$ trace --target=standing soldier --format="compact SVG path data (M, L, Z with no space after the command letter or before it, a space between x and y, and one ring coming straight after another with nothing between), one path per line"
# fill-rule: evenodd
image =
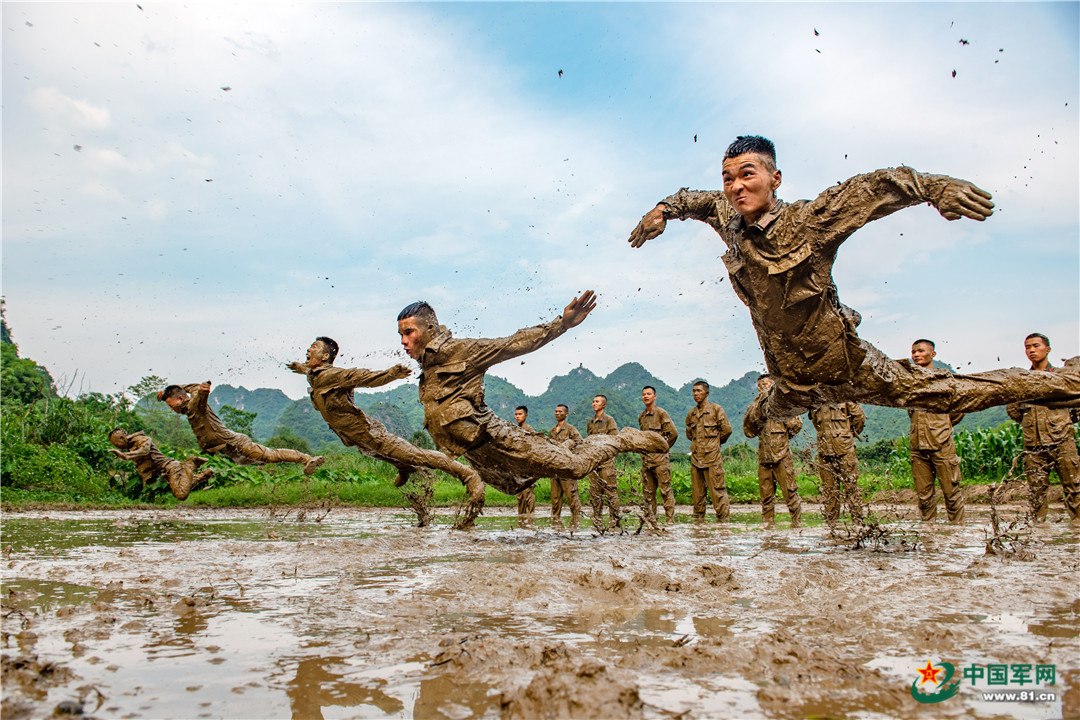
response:
M660 490L666 515L666 524L670 525L674 522L675 506L671 482L669 452L660 452L642 453L642 482L647 504L647 515L652 522L656 523L656 490ZM658 432L668 441L668 450L677 441L677 430L667 411L655 405L656 393L652 386L645 386L642 391L642 398L645 408L639 415L639 426L641 430Z
M603 506L606 499L612 524L619 528L621 509L617 484L617 475L613 458L598 466L590 475L589 493L593 514L594 529L603 532L608 527L603 520ZM587 435L617 435L619 430L615 420L606 413L607 398L604 394L595 395L592 404L595 416L587 422Z
M518 528L529 528L534 526L534 515L536 503L534 487L531 486L517 494ZM536 432L526 421L528 416L528 408L524 404L515 408L514 417L516 424L523 430L530 433Z
M141 431L129 434L123 429L118 427L111 431L108 438L113 447L112 453L121 459L133 462L144 486L149 481L160 476L166 479L173 495L179 500L185 500L192 490L212 477L214 471L209 468L201 470L196 475L195 470L208 460L202 457L191 457L182 463L164 455L152 440Z
M761 411L761 403L752 403L744 417L744 432L748 439L760 435L758 447L758 472L763 524L770 526L774 524L774 500L777 486L781 491L791 519L791 528L801 524L801 504L790 451L790 441L801 431L803 424L799 417L789 418L783 421L768 421ZM772 378L765 373L756 381L759 393L767 393L772 385Z
M936 518L935 477L940 484L950 522L958 523L963 522L965 501L961 485L960 465L953 437L953 427L963 419L964 413L933 413L909 408L910 426L910 462L914 488L917 494L922 520L929 521ZM911 358L915 365L929 370L936 353L934 341L920 338L914 342L911 349Z
M569 506L571 517L571 529L577 529L580 524L581 505L577 480L562 480L552 478L551 483L551 505L552 527L563 528L561 513L564 495ZM555 410L555 416L557 423L549 432L548 438L553 442L565 445L573 445L583 440L580 432L572 425L567 422L569 410L565 404L558 404Z
M686 436L691 442L691 482L694 522L703 521L706 515L707 492L711 498L718 522L728 522L730 515L730 505L721 455L721 445L731 436L732 428L722 407L708 400L710 385L704 381L694 382L692 392L696 405L686 415Z
M858 470L854 439L864 428L865 416L860 404L848 402L843 403L819 405L811 410L810 417L818 435L818 468L824 504L823 515L827 523L834 524L840 515L841 497L845 499L854 522L862 522L862 496L857 484Z
M1048 508L1047 491L1050 470L1056 469L1062 485L1064 505L1071 519L1077 520L1080 509L1080 465L1075 438L1074 424L1078 419L1077 410L1053 409L1025 403L1007 405L1008 415L1022 426L1024 445L1024 470L1029 486L1031 507L1038 521L1045 520ZM1025 340L1025 352L1031 363L1031 369L1054 373L1061 371L1051 366L1048 359L1050 343L1046 335L1032 332Z

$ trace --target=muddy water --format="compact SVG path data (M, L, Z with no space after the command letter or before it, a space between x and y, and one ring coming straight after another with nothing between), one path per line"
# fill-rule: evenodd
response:
M1058 521L1033 530L1022 561L984 555L986 519L975 510L965 527L896 523L880 549L852 549L821 526L763 531L748 512L730 526L680 524L658 535L597 536L511 528L515 519L491 509L472 533L451 532L446 516L434 528L413 529L410 515L392 511L336 510L320 522L268 517L267 511L202 511L183 508L167 512L8 513L3 521L3 716L9 718L47 716L61 703L95 717L365 718L578 717L934 717L1067 717L1080 715L1080 547L1076 530ZM919 704L909 690L928 660L962 666L996 664L1055 665L1056 684L1012 688L1056 692L1052 703L983 702L984 681L939 704Z

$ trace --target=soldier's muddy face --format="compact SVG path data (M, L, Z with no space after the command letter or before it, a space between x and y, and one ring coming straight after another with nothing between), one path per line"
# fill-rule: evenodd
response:
M759 392L763 392L767 390L773 386L773 381L771 377L760 377L757 382L757 387Z
M527 418L527 414L524 410L516 409L514 412L514 418L516 423L520 426L525 422Z
M1039 337L1033 337L1025 340L1025 353L1030 361L1033 368L1041 365L1046 359L1051 349L1050 346Z
M411 358L419 360L430 339L428 331L418 323L418 318L412 317L397 321L402 345L406 352Z
M917 343L912 346L911 353L912 362L921 367L930 367L934 358L936 353L933 347L926 343Z
M306 352L306 363L309 368L317 368L324 364L329 362L329 353L321 341L315 340Z
M183 414L188 400L190 397L186 393L182 394L177 394L165 399L166 404L176 413Z
M647 407L651 407L655 402L656 395L654 390L650 388L645 388L642 392L642 401Z
M606 399L600 396L596 396L592 402L592 407L594 411L598 413L603 410L606 406Z
M693 400L698 404L704 401L709 396L709 391L705 386L699 385L695 385L692 389Z
M130 446L127 433L124 431L119 429L112 432L108 437L111 444L115 447L121 450L128 450Z
M564 406L560 405L555 408L554 415L557 422L561 422L565 420L568 416L568 409Z
M755 153L748 153L724 160L722 174L724 186L724 193L729 202L748 223L754 222L776 202L775 192L781 183L781 174L779 170L771 170L763 157Z

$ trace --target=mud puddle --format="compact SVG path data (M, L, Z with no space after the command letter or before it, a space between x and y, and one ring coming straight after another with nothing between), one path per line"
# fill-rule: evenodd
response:
M917 542L915 551L852 549L852 539L831 537L823 526L761 530L753 513L730 525L680 523L660 534L614 535L514 529L515 517L490 509L474 533L449 531L449 515L433 528L413 529L410 515L392 511L336 509L318 523L268 517L267 511L178 509L174 512L63 512L6 514L3 524L3 717L49 716L58 705L96 717L364 718L609 717L1067 717L1080 715L1080 549L1076 530L1061 522L1034 528L1026 538L1026 561L984 555L987 521L975 508L966 526L896 524L889 532ZM987 679L964 679L964 668L1054 667L1054 684L1008 682L1007 689L1055 693L1053 702L986 701ZM955 696L938 703L919 703L910 688L928 662L952 664L961 683Z

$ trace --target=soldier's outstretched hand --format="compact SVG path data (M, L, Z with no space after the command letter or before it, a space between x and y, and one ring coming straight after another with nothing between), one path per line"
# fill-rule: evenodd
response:
M994 205L991 201L991 194L967 181L953 178L947 178L941 197L937 204L937 208L940 214L949 221L965 217L982 221L992 214Z
M307 365L298 361L294 361L287 364L286 367L290 370L295 373L302 374L306 375L309 369Z
M663 215L663 204L659 204L641 218L642 219L632 232L628 240L632 247L637 248L642 246L645 242L654 238L663 233L666 227L666 221Z
M565 308L562 316L564 325L569 328L579 325L596 306L596 296L593 290L587 290L580 296L573 299Z
M390 372L394 374L397 379L403 379L409 377L412 373L411 369L404 365L398 364L391 368L390 367Z

